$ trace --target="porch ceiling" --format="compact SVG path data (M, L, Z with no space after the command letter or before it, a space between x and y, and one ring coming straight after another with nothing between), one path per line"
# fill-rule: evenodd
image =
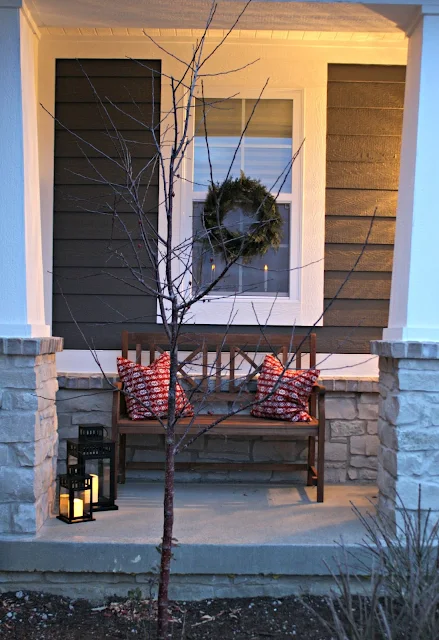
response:
M396 33L407 30L413 20L417 7L409 4L357 4L349 2L304 2L265 0L255 0L248 8L239 24L239 30L286 31L366 32ZM203 29L211 0L126 0L122 3L117 0L32 0L31 12L39 27L84 28L121 28L188 29ZM244 5L241 0L219 1L218 11L212 26L216 29L229 28Z

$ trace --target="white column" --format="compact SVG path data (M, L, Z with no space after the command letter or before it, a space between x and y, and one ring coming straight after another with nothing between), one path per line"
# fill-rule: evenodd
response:
M37 115L38 106L36 84L38 41L22 9L3 6L0 0L0 138L1 142L0 165L0 280L1 284L0 327L0 337L41 337L50 335L50 328L45 324L44 308L38 152Z
M399 192L389 320L389 327L384 332L384 340L439 341L439 159L439 28L439 7L425 7L410 36L405 97Z

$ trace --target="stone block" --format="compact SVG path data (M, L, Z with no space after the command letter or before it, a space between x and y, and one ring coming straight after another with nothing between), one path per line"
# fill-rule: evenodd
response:
M416 510L418 506L419 486L419 481L415 478L402 478L397 481L396 486L398 493L407 509ZM423 510L439 511L439 480L430 480L424 479L422 482L422 488L421 505Z
M332 420L331 423L331 437L337 438L338 437L347 437L355 435L363 435L366 431L366 421L356 420L345 421L339 420Z
M14 388L21 389L35 389L37 385L37 376L33 367L24 367L22 368L10 368L0 369L0 387L14 389Z
M255 441L253 447L253 459L255 462L260 461L270 461L274 462L279 461L294 461L298 459L302 451L307 445L306 442L297 441L291 442L287 442L275 441L271 442L263 441Z
M10 512L11 508L11 504L0 504L0 533L11 533L11 514Z
M245 471L233 470L228 472L227 481L231 482L242 483L265 483L269 482L272 476L272 472L268 471ZM289 481L292 482L292 477L289 473ZM282 482L281 479L277 481Z
M341 396L328 396L325 401L325 411L326 419L353 420L357 415L357 408L355 398L345 398Z
M3 394L2 403L2 409L8 411L38 411L39 399L36 393L37 392L20 390L5 389Z
M325 482L330 483L345 483L347 476L346 466L339 467L335 467L330 463L325 465Z
M30 534L34 534L38 531L39 527L37 524L37 516L36 505L32 503L30 504L22 504L14 505L12 511L12 523L11 528L14 533Z
M7 411L2 409L0 412L0 442L6 443L15 442L27 442L34 441L36 436L36 417L35 412L25 412Z
M111 412L112 408L112 392L108 390L102 391L72 390L61 389L57 395L57 402L61 411L65 413L70 412L90 412L94 411L99 412Z
M331 461L346 462L347 458L347 444L335 443L331 442L327 442L325 446L325 458L327 461Z
M378 434L380 441L382 445L390 449L396 450L398 446L397 432L395 427L392 425L390 425L385 421L379 418L378 423Z
M363 436L352 436L350 440L350 450L351 454L356 454L370 456L376 456L378 452L379 440L378 436L372 435L367 435Z
M426 391L437 392L439 388L439 371L423 370L408 370L400 369L398 376L400 390L415 391Z
M72 412L72 425L89 424L97 423L101 424L111 430L112 422L112 416L111 411L106 412L100 411L85 411L81 412Z
M41 464L47 457L53 457L57 438L51 437L47 438L41 439L33 443L17 443L13 445L13 448L17 462L20 466L31 467Z
M407 427L398 431L398 447L400 451L425 451L431 453L432 450L439 450L439 427L420 428L418 425L417 427Z
M376 457L372 456L371 457L359 455L351 455L350 460L350 466L357 468L361 468L376 469L378 468L378 462Z
M388 448L381 445L378 451L378 462L389 474L395 478L397 477L398 469L398 459L396 451Z
M377 435L378 431L378 424L376 420L372 420L374 421L368 421L367 424L367 433L371 435Z
M389 500L394 501L396 498L396 481L393 475L392 475L381 466L378 466L377 481L380 495L386 496Z
M348 476L351 480L355 480L358 482L375 482L377 478L377 470L372 469L360 468L349 468L348 471Z
M0 494L2 502L32 502L35 500L34 479L34 469L25 467L0 467Z
M229 461L231 462L235 461L237 462L242 461L246 462L250 461L250 457L248 453L235 453L225 451L221 452L201 452L193 454L198 456L199 461L207 460L213 462L225 462Z
M422 451L401 451L398 455L398 478L405 476L419 477L425 474L433 476L439 476L439 452L427 454Z
M374 404L359 404L358 416L360 419L373 420L377 419L379 411L378 405L378 401Z
M11 448L6 444L0 444L0 466L6 466L11 457L12 452L12 448ZM1 501L1 496L0 499Z
M215 437L209 437L207 443L207 453L230 453L241 454L244 456L248 456L249 452L250 440L242 440L233 438Z

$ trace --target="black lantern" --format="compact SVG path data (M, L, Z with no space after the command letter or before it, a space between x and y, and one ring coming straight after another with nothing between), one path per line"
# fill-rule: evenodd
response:
M103 436L105 429L102 425L79 425L79 438L67 439L67 467L78 466L84 474L91 476L92 484L92 495L93 511L117 510L118 506L115 503L115 442Z
M92 480L91 476L82 474L81 469L77 466L71 466L67 473L59 476L59 514L57 518L68 524L83 522L93 521L92 490Z

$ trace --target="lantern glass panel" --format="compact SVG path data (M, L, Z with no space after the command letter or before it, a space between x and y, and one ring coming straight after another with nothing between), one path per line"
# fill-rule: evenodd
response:
M59 514L58 518L68 523L80 522L93 520L91 498L92 494L91 487L91 478L86 476L79 475L80 470L76 467L72 467L67 474L59 477Z
M119 508L115 504L115 492L114 488L115 482L115 443L108 439L94 440L96 441L81 439L69 439L67 442L67 463L69 468L72 466L78 466L84 474L89 474L92 479L92 494L93 510L106 510Z

